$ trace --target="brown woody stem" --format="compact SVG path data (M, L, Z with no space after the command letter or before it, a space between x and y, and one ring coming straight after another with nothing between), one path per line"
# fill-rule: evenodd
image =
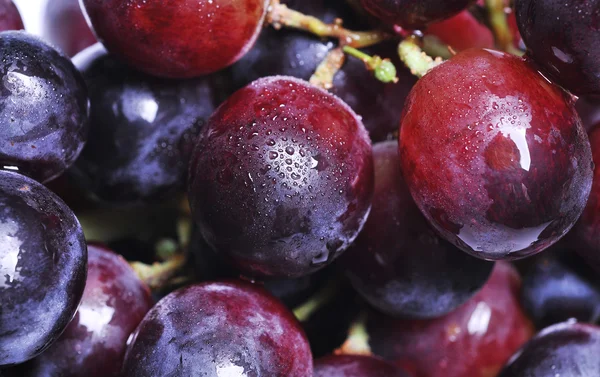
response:
M315 72L310 79L310 83L327 90L331 89L333 86L333 82L335 75L342 67L345 61L345 55L341 48L335 48L330 51L322 62L320 63Z

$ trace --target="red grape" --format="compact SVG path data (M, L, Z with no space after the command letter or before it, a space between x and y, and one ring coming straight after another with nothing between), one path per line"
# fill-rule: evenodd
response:
M582 212L591 188L593 166L588 138L568 94L546 80L521 59L509 54L484 49L470 49L459 54L426 74L414 87L406 103L401 124L400 150L404 177L418 206L432 224L445 238L472 255L491 260L522 258L537 253L559 240L572 226Z
M266 13L268 0L133 0L81 0L98 37L109 51L141 71L157 76L173 78L189 78L217 71L235 62L249 50L258 36Z
M338 98L301 80L282 76L260 79L235 93L217 109L202 132L191 160L188 191L192 213L206 241L241 270L253 275L283 277L297 277L316 271L331 262L354 240L365 221L370 207L373 188L373 167L371 146L366 130L354 112Z
M475 0L360 0L363 7L374 16L391 25L397 25L407 29L419 29L432 22L440 21L454 15L467 8Z
M600 0L581 0L570 2L566 2L562 0L516 0L515 5L518 26L529 54L538 65L556 82L578 95L593 95L600 96L600 17Z
M85 19L80 6L79 0L52 0L47 2L44 13L43 36L50 42L61 49L69 56L73 56L87 47L92 45L97 41Z
M438 22L430 24L426 30L426 34L430 34L436 36L441 41L451 47L456 51L461 51L470 48L494 48L494 37L490 29L478 21L467 9L458 14L448 19Z
M209 377L232 376L312 377L312 358L308 342L297 320L283 305L263 289L248 283L231 281L197 284L175 291L164 298L148 313L133 335L133 340L127 351L124 366L124 376L131 377L169 376L174 377L203 376Z
M315 361L314 372L314 377L407 377L406 373L394 365L375 357L355 355L339 355L337 356L330 356L319 359Z
M23 22L19 11L15 5L12 0L0 0L0 31L15 30L20 30L24 29Z
M126 261L111 251L102 247L89 245L88 250L88 277L80 306L76 315L60 338L47 350L36 358L9 372L9 376L20 377L119 377L128 338L152 306L149 288L139 279Z
M520 350L503 370L498 377L581 377L600 376L600 363L597 358L600 353L600 327L593 325L568 322L555 325L544 330L529 342Z
M466 254L435 234L415 204L401 175L397 141L375 144L373 149L375 170L375 188L372 208L364 228L348 251L342 256L340 261L354 287L372 306L391 316L415 318L433 318L446 314L465 302L485 284L493 268L493 263L481 260Z
M477 295L455 311L442 318L430 320L396 320L380 316L372 318L368 327L369 341L374 353L404 368L416 377L492 377L533 333L533 328L520 307L518 299L520 286L520 279L515 269L505 262L498 262L489 281Z
M0 171L0 367L22 363L38 355L50 346L65 329L75 314L84 290L87 266L87 249L82 229L74 214L58 197L36 181L13 172Z

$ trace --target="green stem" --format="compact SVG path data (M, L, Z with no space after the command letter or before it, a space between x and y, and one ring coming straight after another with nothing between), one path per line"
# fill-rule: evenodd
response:
M305 322L310 319L311 316L326 304L331 301L340 289L341 283L339 279L335 278L326 283L324 287L319 290L316 294L311 297L304 303L293 310L293 313L300 322Z
M177 253L165 262L149 265L139 262L131 262L130 264L139 278L149 286L153 290L160 290L168 284L170 280L176 276L178 272L182 270L186 263L187 259L185 255L181 253Z
M366 312L363 312L352 325L348 333L348 337L341 347L336 350L334 354L355 355L373 355L369 343L369 336L366 328L367 318Z
M331 37L339 39L341 45L349 45L355 47L367 47L391 38L391 34L378 30L358 32L346 29L342 27L342 21L338 19L332 24L327 24L315 17L306 15L297 11L288 8L285 4L281 4L279 0L271 0L267 17L267 21L274 27L278 29L283 26L298 29L309 32L320 37Z
M345 56L341 48L335 48L330 51L325 58L319 65L310 79L310 83L327 90L332 88L335 75L341 68L345 60Z
M440 58L433 59L425 53L417 43L415 37L410 37L403 40L398 47L398 53L401 59L409 69L413 75L420 77L424 76L428 71L441 64L445 61Z
M508 25L507 18L506 8L504 0L485 0L485 4L488 14L490 24L495 35L497 46L502 50L518 56L522 56L523 52L513 46L513 36Z
M394 65L389 59L383 59L377 55L371 56L357 49L350 46L344 46L343 51L347 54L363 61L368 70L373 71L376 78L385 83L394 83L398 82L396 67Z

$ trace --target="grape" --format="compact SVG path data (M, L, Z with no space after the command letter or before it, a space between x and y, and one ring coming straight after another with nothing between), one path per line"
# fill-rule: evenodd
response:
M375 0L360 0L363 7L374 16L391 25L397 25L407 29L419 29L432 22L440 21L448 18L467 8L475 0Z
M356 355L336 355L322 358L315 361L314 372L314 377L405 377L408 375L393 365L385 361L375 357Z
M573 318L586 322L596 322L600 317L600 286L595 283L597 274L588 266L571 250L563 250L562 247L551 254L549 249L539 257L528 270L524 277L521 295L521 300L525 309L538 328L541 328Z
M40 184L29 178L13 172L0 171L0 366L22 363L36 356L47 348L59 337L75 314L85 286L87 253L86 245L81 227L71 210L57 197Z
M268 0L185 0L175 3L171 0L133 0L125 2L121 0L81 0L98 37L109 51L136 68L151 75L173 78L186 78L198 76L217 71L235 62L251 48L261 29L267 6Z
M400 61L396 52L397 42L391 41L373 47L362 49L368 54L391 58L398 69L399 84L385 84L376 79L371 72L367 71L363 62L358 59L348 58L340 71L335 76L331 92L338 96L359 114L372 139L376 141L391 139L391 134L397 130L402 109L398 104L403 103L416 79ZM318 39L308 33L291 30L279 30L269 29L262 32L255 46L238 62L232 66L230 70L233 82L233 86L236 90L259 78L274 75L286 75L308 80L326 56L336 45L330 41ZM286 1L290 7L319 18L327 22L333 22L337 16L344 19L344 27L351 27L357 23L340 1L309 0L311 1Z
M591 98L580 98L576 103L576 108L581 118L584 125L588 132L594 129L596 125L600 125L600 100Z
M50 42L61 49L69 56L73 56L87 47L93 45L97 40L88 25L84 17L78 0L52 0L47 3L44 11L43 36Z
M70 60L39 39L23 32L6 31L0 34L0 53L2 57L0 64L0 73L3 83L3 89L0 95L0 121L3 126L0 132L0 167L9 168L23 172L42 182L48 181L59 175L75 161L85 143L88 129L87 116L88 99L85 84Z
M414 203L401 175L397 141L375 144L373 149L375 172L375 189L372 209L363 230L349 250L342 256L341 261L352 284L371 305L389 315L414 318L429 318L438 317L447 313L465 302L483 286L492 271L493 263L479 260L462 252L435 234Z
M494 37L491 30L477 20L468 10L464 10L451 18L431 24L427 27L426 34L436 36L442 42L453 48L454 50L459 51L465 50L469 48L494 48Z
M312 358L307 340L298 322L286 308L264 290L248 283L231 281L193 285L174 292L162 299L146 316L133 335L133 340L127 351L124 364L124 375L130 377L153 376L203 376L210 377L229 376L312 377Z
M576 250L596 269L600 272L600 165L600 127L596 127L591 132L589 136L592 147L593 157L595 163L592 190L582 216L577 223L573 231L574 237L572 237L577 246Z
M493 376L533 333L533 327L519 306L518 297L520 282L517 272L507 262L498 262L495 267L490 279L480 292L460 308L441 318L430 320L397 320L379 315L369 317L368 329L370 345L374 353L402 367L416 377L482 377Z
M522 37L528 49L529 56L556 82L578 95L600 95L600 42L600 0L583 0L566 3L560 0L516 0L515 5L517 21Z
M100 246L90 245L88 249L88 276L81 304L76 315L60 338L47 350L39 356L10 372L15 376L40 377L119 377L128 338L152 306L149 288L139 279L126 261L111 251Z
M362 227L370 208L373 185L372 150L366 131L354 112L336 97L303 81L289 77L269 77L258 80L237 92L217 109L202 132L191 161L188 191L192 213L206 241L239 269L253 276L299 277L320 269L335 259L355 238Z
M523 347L503 370L498 377L528 377L532 376L573 377L583 377L600 375L600 363L597 358L600 351L600 328L592 325L569 322L555 325L544 330Z
M75 166L74 172L78 182L95 197L106 202L123 204L139 202L147 202L165 198L185 186L189 156L199 132L217 105L212 87L218 88L217 77L209 76L198 79L181 81L158 79L133 71L117 61L98 45L75 57L89 88L91 103L89 140Z
M489 260L516 259L535 254L556 242L570 229L582 212L590 191L593 171L589 141L568 95L546 80L522 60L509 54L484 49L472 49L460 53L428 73L416 84L408 98L401 123L400 149L403 173L412 195L420 209L443 237L472 255Z
M13 30L20 30L24 29L23 21L19 12L12 0L0 0L0 31Z

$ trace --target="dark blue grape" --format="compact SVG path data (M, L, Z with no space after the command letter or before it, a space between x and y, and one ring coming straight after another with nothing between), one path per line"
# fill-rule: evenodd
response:
M0 171L0 366L22 363L38 355L47 348L59 337L73 317L80 302L86 281L87 249L82 230L74 214L60 199L36 181L13 172Z
M89 140L73 170L75 177L94 197L103 201L120 204L152 201L156 199L164 199L184 186L187 173L188 160L198 133L217 105L215 90L221 88L215 75L188 81L159 79L133 71L110 56L100 45L95 45L74 58L83 73L89 88L91 103Z
M0 74L3 84L0 90L0 157L0 168L18 170L42 182L48 181L58 176L76 160L87 138L88 126L88 99L85 83L69 59L39 39L24 32L7 31L0 34Z
M568 322L552 326L542 331L525 345L509 362L499 375L499 377L585 377L600 376L600 370L600 330L598 326Z
M600 319L600 285L596 282L597 274L573 251L566 249L555 249L548 251L539 257L535 261L528 269L524 276L521 291L521 300L524 308L539 329L573 318L580 321L593 323Z
M60 338L47 350L32 360L8 371L8 377L119 377L128 338L153 305L148 287L140 280L126 261L112 251L96 245L89 245L88 264L88 275L81 303L76 315Z

